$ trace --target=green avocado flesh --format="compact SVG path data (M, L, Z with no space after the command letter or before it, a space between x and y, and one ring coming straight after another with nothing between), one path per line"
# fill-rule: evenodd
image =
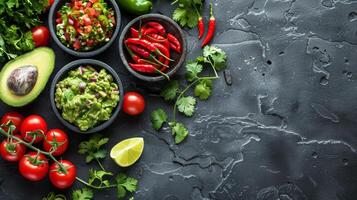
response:
M23 55L16 58L7 63L2 69L0 73L0 99L5 103L11 106L16 107L20 107L28 104L35 100L45 87L54 68L55 60L55 55L52 49L44 47L41 47Z

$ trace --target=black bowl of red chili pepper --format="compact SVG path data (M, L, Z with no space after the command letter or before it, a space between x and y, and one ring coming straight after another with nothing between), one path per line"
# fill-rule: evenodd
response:
M128 23L128 24L124 29L119 40L119 48L120 56L125 66L131 74L142 80L152 82L168 79L181 67L186 57L186 38L184 33L178 24L168 17L158 14L148 14L140 16Z
M112 44L119 33L120 30L121 16L119 8L115 0L89 0L85 1L79 0L63 0L59 1L55 1L54 5L51 8L49 15L49 25L51 36L59 47L69 54L80 57L91 57L99 54L106 50Z

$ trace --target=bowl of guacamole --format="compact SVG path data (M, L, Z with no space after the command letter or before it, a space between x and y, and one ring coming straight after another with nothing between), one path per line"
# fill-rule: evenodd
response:
M65 66L58 72L53 80L51 87L50 96L51 105L54 112L58 119L66 126L73 131L80 133L91 133L98 132L108 127L116 118L122 106L123 87L120 79L116 72L109 66L101 61L90 59L82 59L70 63Z

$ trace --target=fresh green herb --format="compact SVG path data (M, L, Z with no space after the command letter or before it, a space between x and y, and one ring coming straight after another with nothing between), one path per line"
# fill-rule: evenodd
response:
M196 95L200 100L204 100L208 99L211 94L212 88L212 80L206 79L202 79L204 80L200 80L198 84L196 86L194 90L195 97Z
M35 48L32 38L31 28L40 24L41 22L38 16L43 13L46 9L49 4L48 0L28 0L24 1L14 0L2 0L0 3L0 62L4 62L8 60L16 57L21 54L31 50Z
M163 125L163 123L167 121L168 118L167 115L163 109L158 109L154 111L151 114L151 120L153 127L155 130L159 130Z
M176 98L178 90L179 90L179 82L176 80L172 80L174 81L171 81L167 84L163 90L160 95L163 97L165 101L174 100Z
M89 178L88 183L92 185L96 183L97 187L101 187L104 186L109 187L110 185L109 179L105 179L107 178L105 177L112 176L114 175L110 172L100 170L96 170L90 169L89 172Z
M108 138L104 138L100 135L94 135L87 141L83 141L79 146L79 153L88 155L86 161L96 159L99 166L100 166L101 170L90 169L88 181L85 181L78 177L76 177L77 180L86 186L86 187L80 190L75 190L72 195L74 200L88 200L93 198L93 191L87 188L98 190L113 188L117 188L117 196L119 199L125 197L128 192L132 193L136 190L138 182L135 178L129 177L122 173L118 174L114 180L114 175L111 171L106 171L103 166L99 160L99 158L106 158L106 150L101 147L108 142ZM99 152L101 152L99 157L95 156Z
M137 189L137 185L138 181L136 179L129 177L122 173L121 173L116 176L117 189L117 196L118 198L122 198L125 197L127 192L133 193L131 192L133 192Z
M202 72L203 68L203 66L198 62L194 61L196 62L191 62L186 65L186 77L189 82L191 82L197 79L198 78L198 74Z
M86 162L89 163L93 160L96 159L96 160L105 158L107 153L107 151L101 147L104 145L109 142L109 138L102 138L102 136L97 134L95 135L94 135L87 141L81 142L79 146L79 154L85 154L86 156Z
M181 98L177 100L177 106L179 111L189 117L191 117L193 115L196 103L196 99L194 97L190 96L186 97L181 97Z
M94 195L93 196L93 191L90 189L85 187L85 188L80 189L76 190L73 190L72 195L72 200L89 200L93 199Z
M175 137L175 143L178 144L182 142L188 135L189 133L187 129L184 125L185 124L180 123L172 122L170 123L169 124L171 128L172 132L172 133Z
M182 142L189 134L188 130L183 124L176 121L176 110L189 117L193 116L197 102L196 98L192 96L186 96L185 94L190 91L190 89L194 87L193 94L201 100L207 100L212 95L213 81L219 78L218 73L226 67L227 57L226 53L222 49L212 46L206 46L203 51L203 56L198 57L193 61L188 62L186 66L186 79L189 84L181 91L179 82L175 80L170 81L164 89L161 94L164 100L175 100L173 111L173 119L169 124L172 133L175 137L175 143L178 144ZM152 125L155 130L159 130L163 126L164 122L168 121L166 113L161 109L153 111L151 118ZM210 66L215 76L203 76L202 74L205 66Z
M42 200L67 200L66 196L62 194L55 194L54 192L50 192L46 197L42 198Z
M179 23L182 27L187 26L190 28L195 28L193 27L197 26L198 20L199 15L198 10L200 10L203 5L203 0L176 0L171 4L176 4L179 6L175 10L172 18Z

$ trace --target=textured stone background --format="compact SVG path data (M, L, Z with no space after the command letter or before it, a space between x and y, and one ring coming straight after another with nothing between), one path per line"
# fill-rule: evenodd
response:
M229 54L229 66L233 79L233 86L228 86L222 77L215 85L214 94L207 102L199 103L196 114L192 119L183 118L191 133L186 142L179 146L175 146L167 129L158 134L151 129L149 118L151 111L159 107L171 108L147 88L143 88L123 67L119 58L117 44L97 58L114 67L121 77L126 91L135 90L142 92L148 103L146 111L141 117L131 118L121 114L112 126L102 133L111 138L108 148L125 138L136 136L145 137L145 151L139 162L128 169L119 169L109 158L104 162L107 168L116 172L124 171L138 178L140 183L134 198L142 200L176 199L263 200L302 200L306 199L319 200L355 200L357 196L357 161L356 157L357 139L357 67L357 0L214 0L218 26L216 36L213 43L222 48ZM0 199L39 199L50 191L56 191L47 180L36 183L25 181L17 172L17 166L0 161ZM52 128L64 128L55 117L49 106L48 88L32 105L17 110L25 114L38 113L44 116ZM84 158L76 153L79 142L87 137L71 133L71 147L64 157L75 162L80 170L79 176L86 177L89 166L84 163ZM200 54L197 30L187 31L189 45L188 60ZM65 54L52 44L57 53L56 71L75 58ZM155 1L155 10L171 16L172 9L169 5L170 1ZM115 199L115 191L96 192L95 199ZM0 114L14 109L0 103ZM130 20L125 14L123 26ZM178 76L183 76L182 69Z

